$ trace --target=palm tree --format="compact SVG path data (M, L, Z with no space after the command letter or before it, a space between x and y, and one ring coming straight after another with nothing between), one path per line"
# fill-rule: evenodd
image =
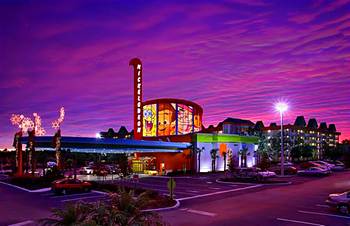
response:
M199 171L196 171L200 173L200 168L201 154L205 149L204 147L200 148L196 147L195 149L194 147L194 151L198 156L198 165L197 170Z
M246 147L242 148L239 152L239 153L241 156L241 164L240 162L241 167L246 167L247 165L247 161L248 149L249 148Z
M39 220L39 224L43 226L63 226L86 225L93 225L93 220L89 217L94 211L94 205L89 203L79 202L78 202L74 204L69 204L62 209L57 208L52 210L53 214L53 218L47 218Z
M222 153L222 154L224 162L224 171L226 171L226 162L227 152L225 151L223 152Z
M216 166L216 160L218 157L217 155L218 149L215 148L210 151L212 162L212 172L215 172Z
M149 204L150 192L145 192L136 197L134 197L133 191L127 192L122 190L118 193L110 193L110 202L104 202L100 201L95 203L88 203L80 202L66 206L64 209L57 209L53 210L53 218L40 219L39 224L44 226L48 225L65 226L106 226L104 225L112 226L116 225L121 226L140 226L144 225L149 226L158 226L167 225L157 213L142 210Z

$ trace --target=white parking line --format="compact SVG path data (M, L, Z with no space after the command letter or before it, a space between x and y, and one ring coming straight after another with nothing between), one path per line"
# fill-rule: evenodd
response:
M198 214L202 215L207 216L213 217L217 215L218 214L214 213L203 211L191 209L188 209L187 212Z
M342 218L346 219L350 219L350 217L340 215L332 214L321 213L317 212L307 211L298 210L298 212L306 214L320 215L327 216Z
M213 217L217 215L218 214L199 210L190 209L186 208L183 208L179 210L185 211L191 213L193 213L201 215Z
M34 223L32 220L29 220L25 221L13 224L7 226L22 226Z
M329 208L329 206L328 205L320 204L316 204L316 206L321 207Z
M76 194L62 195L55 195L49 198L65 198L80 196L88 195L91 193L78 193Z
M227 190L221 191L210 193L199 195L188 197L180 198L176 200L180 200L179 201L192 199L199 198L209 196L220 194L231 192L245 190L254 188L264 186L260 184L259 185L255 185L247 187L240 188ZM175 192L176 194L176 191Z
M95 196L83 197L79 198L75 198L71 199L61 200L61 202L75 201L80 200L86 199L97 198L102 198L106 196L96 195Z
M318 226L325 226L325 225L314 223L302 221L295 220L282 218L276 218L277 220L282 221L296 223L309 225Z

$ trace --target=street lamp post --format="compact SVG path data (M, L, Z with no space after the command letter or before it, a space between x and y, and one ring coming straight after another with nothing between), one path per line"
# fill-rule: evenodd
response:
M284 176L284 142L283 125L283 113L288 109L288 105L285 103L279 102L281 103L277 103L275 107L278 112L280 113L281 129L281 176Z

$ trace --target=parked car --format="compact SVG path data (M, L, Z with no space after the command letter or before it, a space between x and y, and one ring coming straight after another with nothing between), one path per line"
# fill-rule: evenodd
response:
M0 174L9 174L13 172L13 167L9 165L1 165L0 168Z
M297 171L298 175L311 176L323 176L331 174L329 173L331 172L327 169L320 167L310 167L310 168L302 170Z
M48 168L52 168L57 166L57 163L53 161L49 161L48 163L47 161L47 166Z
M347 191L347 192L331 194L329 195L327 201L326 199L326 204L330 206L331 207L335 208L340 212L344 214L349 215L350 211L350 191Z
M93 174L94 171L93 168L89 167L82 167L79 171L80 174L87 175Z
M297 174L297 168L293 166L285 166L284 169L284 173L287 175L292 175ZM272 167L268 170L275 172L277 174L281 174L281 166L275 166L273 167Z
M309 162L305 162L300 165L300 168L303 169L308 169L312 167L315 167L324 169L329 171L331 170L327 167L312 161L307 161Z
M66 178L58 180L52 182L52 186L51 188L54 193L58 194L62 194L64 195L71 192L87 192L91 191L92 184L88 182L70 178Z
M329 168L327 169L332 170L332 168L336 165L328 163L324 161L312 161L312 162L320 165L325 168Z
M284 166L293 166L293 163L291 162L284 162ZM277 163L278 166L281 166L281 163Z
M250 179L254 180L259 181L276 176L276 173L271 171L266 170L264 171L259 168L252 167L254 168L242 168L237 171L234 176L239 179Z
M326 161L327 163L335 165L332 167L332 171L340 171L345 170L345 166L344 163L343 163L340 161L333 161L335 162Z

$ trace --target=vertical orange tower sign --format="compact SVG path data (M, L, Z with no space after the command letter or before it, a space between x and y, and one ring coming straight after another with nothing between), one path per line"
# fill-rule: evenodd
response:
M134 69L134 139L139 140L143 139L142 138L143 123L142 102L142 65L141 60L137 58L132 58L134 59L130 60L129 65L130 67L132 65Z

